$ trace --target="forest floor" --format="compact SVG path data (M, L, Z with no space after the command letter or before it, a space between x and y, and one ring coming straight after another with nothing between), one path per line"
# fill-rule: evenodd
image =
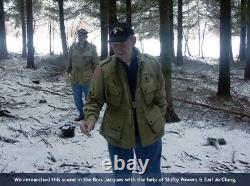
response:
M27 69L25 60L17 56L13 56L8 59L0 61L0 91L1 113L8 117L0 117L0 172L5 173L13 172L18 173L73 172L86 172L103 173L102 161L108 158L107 144L98 131L103 114L103 110L94 130L89 137L81 134L78 123L74 122L77 112L74 106L70 85L66 84L64 78L62 69L48 63L46 59L36 58L36 70ZM173 78L172 82L175 110L181 121L177 123L166 123L165 134L163 138L162 171L166 173L207 173L219 172L250 173L250 81L243 81L244 69L241 65L231 65L231 90L232 100L225 101L216 98L218 71L218 61L210 59L201 60L189 58L182 67L173 65ZM59 127L67 124L72 124L76 126L74 138L61 138ZM214 140L208 144L208 138L214 138Z

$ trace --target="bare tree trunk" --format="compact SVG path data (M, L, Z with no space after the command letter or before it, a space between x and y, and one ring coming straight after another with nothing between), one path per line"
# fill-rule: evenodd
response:
M54 24L55 24L53 20L52 24L53 22L52 33L52 52L54 55L55 45L55 31Z
M183 31L183 35L185 40L185 53L184 53L186 57L186 51L187 51L189 56L192 56L189 48L188 42L189 38L188 40L189 31L186 32L188 32L187 35L187 37Z
M108 55L108 41L107 43L108 39L108 6L107 1L100 0L100 14L101 30L101 60L105 59Z
M234 60L233 59L232 42L232 28L231 30L232 26L232 19L230 19L230 31L229 44L229 48L230 46L229 51L230 64L233 63ZM231 15L231 9L232 9L230 6L230 10L229 14Z
M246 59L246 0L241 0L241 22L240 39L240 46L239 57L241 62L244 62Z
M6 35L5 20L4 5L4 1L2 0L0 0L0 58L6 58L8 55L6 40Z
M199 47L198 45L199 49L199 56L201 56L201 36L200 31L201 33L200 28L200 8L199 10L200 4L200 0L197 1L198 9L198 35Z
M178 0L178 36L177 51L177 65L183 65L183 59L182 48L183 32L182 21L183 17L182 10L183 2L182 0Z
M205 33L207 25L207 23L205 23L202 35L202 39L201 48L201 52L202 58L204 58L204 54L203 49L205 37Z
M230 46L229 51L230 63L233 63L234 59L233 61L233 57L232 44L232 38L231 29L230 32L230 37L229 48Z
M250 0L248 0L247 3L247 53L246 51L247 56L246 65L244 78L246 79L244 80L250 80Z
M116 0L109 0L109 34L115 24L117 23L117 11L116 4ZM110 56L114 54L114 52L111 46L109 46L110 50Z
M169 11L170 27L170 40L171 60L172 63L175 63L175 56L174 41L174 15L173 10L174 12L173 7L173 0L169 0L169 7L170 11Z
M131 0L126 0L126 15L127 23L131 25L132 27L132 11L131 4Z
M52 54L52 21L50 17L49 19L49 52L51 56Z
M63 3L64 5L64 0L58 0L59 13L59 17L60 27L61 38L63 53L64 56L67 56L68 52L67 51L67 46L66 35L65 31L64 16L64 8Z
M33 37L33 15L32 4L32 0L26 0L26 4L27 20L27 36L28 40L27 44L28 48L27 63L27 68L34 69L35 69L34 60L34 54Z
M221 12L220 19L220 54L219 73L219 77L218 90L217 94L219 97L223 97L227 99L231 98L230 89L230 43L231 39L230 41L231 34L230 36L231 30L231 0L226 0L228 1L221 0L220 3L220 14Z
M21 21L22 33L22 57L27 57L27 52L26 47L27 49L26 36L26 30L25 15L25 11L24 2L25 4L24 0L20 0L20 17Z
M173 103L172 93L171 74L171 65L170 36L169 12L169 0L159 0L160 23L160 40L161 46L160 61L162 65L163 74L165 79L166 91L166 97L168 104L166 114L165 116L166 122L172 122L181 121L175 113Z
M140 35L139 33L139 39L141 52L144 53L144 44L143 39Z

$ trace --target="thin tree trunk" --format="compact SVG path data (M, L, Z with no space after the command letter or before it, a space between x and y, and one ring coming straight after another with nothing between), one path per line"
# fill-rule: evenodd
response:
M232 19L230 19L230 35L229 40L230 38L229 44L229 48L230 46L229 50L230 64L232 64L234 60L233 59L232 43L232 28L231 30L232 26ZM231 15L231 7L230 5L230 10L229 14Z
M188 32L186 36L184 32L183 31L183 35L185 40L185 57L186 55L186 51L187 51L189 56L193 56L192 55L189 48L188 42L189 38L188 40L189 31L186 32Z
M5 20L4 5L4 1L2 0L0 0L0 58L6 58L8 55L6 40L6 35Z
M221 12L220 19L220 54L219 73L219 77L218 90L217 95L221 97L228 98L232 97L231 96L230 91L230 45L231 21L231 0L226 0L228 1L221 0L220 3L220 14Z
M50 17L49 20L49 54L52 55L52 21Z
M108 39L108 6L107 1L100 0L100 14L101 30L101 60L105 59L108 55L108 41L107 43Z
M51 22L53 23L52 30L52 52L54 55L54 51L55 49L54 50L55 46L55 34L54 21Z
M178 36L177 51L177 65L183 65L183 57L182 48L183 32L182 21L183 17L182 10L183 2L182 0L178 0Z
M230 46L229 51L230 63L232 64L234 60L233 59L232 43L232 39L231 30L230 33L230 37L229 48Z
M142 36L141 38L139 34L139 36L140 48L142 53L144 53L144 42Z
M25 15L25 9L24 2L25 4L24 0L20 0L20 17L21 21L22 33L22 57L27 57L27 50L26 35L26 30Z
M110 33L113 27L117 22L117 11L116 4L116 0L109 0L109 33ZM110 56L114 54L114 52L111 46L109 46L110 50Z
M173 5L173 0L169 0L169 7L170 11L169 11L170 27L170 40L171 60L172 63L175 63L175 56L174 41L174 20Z
M28 48L27 63L27 68L34 69L35 69L34 60L34 54L33 37L33 15L32 4L32 0L26 0L26 4L27 20L27 37L28 41L27 44Z
M65 31L64 16L64 7L63 9L64 5L63 7L64 0L58 0L59 13L59 17L60 27L61 38L63 53L64 56L67 56L67 46L66 35Z
M247 3L247 53L246 51L247 55L246 65L245 72L245 76L244 74L245 80L250 80L250 0L248 0Z
M241 62L244 62L246 59L246 0L241 0L241 22L240 39L240 46L239 57Z
M207 24L208 23L205 23L202 35L202 39L201 48L201 53L203 59L204 57L203 47L204 45L205 35Z
M197 1L198 9L198 35L199 47L198 45L199 49L199 56L201 56L201 41L200 26L200 8L199 10L200 4L200 0Z
M132 27L132 11L131 4L131 0L126 0L126 19L127 23L131 25Z
M175 113L173 103L172 93L171 76L171 61L170 40L170 34L169 13L169 0L159 0L160 23L160 44L161 46L160 61L162 65L163 74L165 79L166 91L166 97L168 104L166 114L165 116L166 122L172 122L181 121Z

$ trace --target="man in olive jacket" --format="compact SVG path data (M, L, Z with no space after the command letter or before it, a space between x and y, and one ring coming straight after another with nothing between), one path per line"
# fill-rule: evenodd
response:
M88 93L89 87L92 77L94 71L99 62L99 60L97 54L95 45L92 44L87 41L87 36L88 32L84 29L79 29L77 33L78 33L78 42L72 44L69 51L69 62L68 66L66 70L67 73L70 73L70 77L73 93L75 105L79 112L79 117L76 118L75 121L79 121L84 119L83 104L83 92L85 96L86 99Z
M149 55L143 55L134 47L136 40L133 30L127 23L118 23L111 31L110 42L115 54L101 62L97 67L93 76L85 108L85 119L81 123L81 131L87 135L93 129L98 118L99 113L104 103L106 103L106 109L101 126L100 131L101 135L107 140L110 157L115 175L122 173L132 173L125 166L125 170L116 170L114 166L116 162L114 162L115 158L123 159L126 162L133 157L135 152L136 158L141 160L145 163L149 160L145 173L152 173L161 174L160 163L162 148L161 138L164 134L164 128L165 122L164 117L167 104L166 100L165 85L164 80L159 62Z

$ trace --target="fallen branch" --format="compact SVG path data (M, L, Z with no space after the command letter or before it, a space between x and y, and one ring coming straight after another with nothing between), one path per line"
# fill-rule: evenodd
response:
M44 89L40 88L42 87L36 86L31 86L23 84L19 82L16 83L22 86L30 88L36 90L45 92L57 95L64 97L68 97L62 94L60 94L56 92Z
M178 132L174 131L166 131L166 133L171 133L179 135L181 137L182 137Z
M8 165L7 163L1 170L0 173L4 173L6 168Z
M201 161L202 160L192 155L187 153L187 152L184 151L185 154L190 157L197 160Z
M20 129L16 129L12 127L9 126L8 129L14 131L14 132L18 132L22 134L27 138L28 138L28 133L26 131L22 130L21 124L18 125L20 125Z
M6 110L0 110L0 117L14 118L18 118L17 117L10 114L9 115L10 112Z
M49 127L38 129L32 128L31 126L31 129L36 131L35 134L31 135L34 137L43 135L48 136L48 135L51 131Z
M167 160L165 156L163 155L161 155L162 159L164 159L167 163Z
M237 160L239 161L239 163L246 165L250 164L249 163L249 162L241 160Z
M37 119L31 116L29 118L34 120L41 124L40 120Z
M185 168L184 166L179 165L175 165L176 167Z
M165 165L161 166L161 168L171 168L171 166L169 165L163 166Z
M194 102L185 100L178 98L172 98L175 100L180 101L185 103L199 106L207 108L214 110L216 110L224 112L230 114L238 115L242 117L246 117L250 118L250 113L249 113L242 111L236 111L224 109L225 108L214 107L206 104Z
M71 164L61 163L63 164L59 165L59 167L79 167L81 165L75 164Z
M17 140L16 140L8 138L1 136L0 137L0 141L7 142L5 143L10 143L14 144L15 143L19 141Z
M88 168L92 168L95 166L93 165L83 165L73 164L69 164L63 163L58 167L78 167L82 166Z
M53 107L52 108L61 110L65 111L71 109L69 108L62 108L54 106L50 104L48 104L49 107Z
M222 172L232 172L236 169L238 169L237 167L231 164L230 165L222 164L224 163L215 162L211 161L214 163L214 166L211 167L212 170Z
M52 149L53 147L46 139L42 138L41 139L41 140L36 143L39 143L40 141L44 142L47 147L50 146Z

